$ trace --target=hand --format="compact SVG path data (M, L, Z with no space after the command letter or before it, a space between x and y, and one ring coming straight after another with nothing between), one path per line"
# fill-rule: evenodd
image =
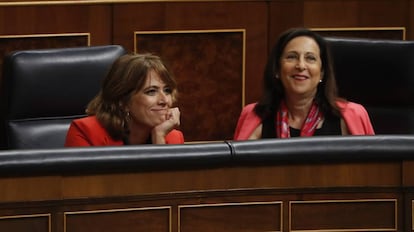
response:
M165 136L172 130L180 125L180 112L178 107L174 107L169 109L165 116L165 121L153 128L152 133L152 138L153 144L165 144Z

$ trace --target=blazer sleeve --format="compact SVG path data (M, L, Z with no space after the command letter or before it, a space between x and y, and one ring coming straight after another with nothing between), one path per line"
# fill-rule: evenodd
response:
M256 103L252 103L247 105L243 108L237 123L233 139L236 140L245 140L249 139L249 138L258 125L261 123L261 119L255 114L254 109Z
M69 129L67 133L65 143L65 147L88 146L93 146L89 140L88 141L88 136L82 131L76 121L73 121L70 125Z
M244 138L240 135L241 133L241 131L243 127L245 119L247 114L245 113L245 109L243 109L238 119L233 139L236 140L243 140Z
M175 129L170 132L170 134L169 132L165 138L166 142L166 144L183 144L184 142L184 137L182 132L178 130Z
M70 126L66 138L65 145L66 147L85 146L116 146L123 145L123 141L119 140L113 140L106 131L97 121L95 117L87 117L82 119L74 120ZM167 144L184 144L184 137L182 132L178 130L172 130L165 138Z
M342 115L346 124L350 134L355 135L375 135L375 134L370 118L366 109L360 104L352 102L342 102L338 104L342 110Z
M107 132L101 125L97 120L95 116L89 116L82 118L73 120L70 126L66 137L65 146L69 147L80 146L116 146L124 144L122 140L113 140Z

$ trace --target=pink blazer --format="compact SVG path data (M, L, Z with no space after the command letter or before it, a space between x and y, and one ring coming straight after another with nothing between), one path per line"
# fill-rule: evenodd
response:
M340 107L342 116L351 135L374 135L375 133L368 114L365 108L361 105L353 102L337 101L337 105ZM256 104L257 103L252 103L245 106L242 111L240 116L236 127L234 136L234 140L246 140L250 137L253 132L261 122L261 119L257 116L253 110Z

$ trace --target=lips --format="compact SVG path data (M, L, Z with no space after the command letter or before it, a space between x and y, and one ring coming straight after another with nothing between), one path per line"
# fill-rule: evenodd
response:
M298 80L304 80L309 79L307 76L303 75L293 75L290 77Z
M152 111L160 114L166 114L168 110L169 109L152 109Z

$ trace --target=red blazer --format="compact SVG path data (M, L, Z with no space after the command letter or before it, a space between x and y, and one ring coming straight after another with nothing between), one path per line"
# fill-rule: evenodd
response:
M337 101L337 104L341 110L342 117L344 120L351 135L374 135L375 133L368 114L365 108L361 105L353 102ZM253 132L261 122L261 120L255 113L253 109L257 103L251 103L243 108L242 112L240 116L236 127L234 136L234 140L247 140Z
M113 146L124 145L124 142L121 140L116 140L112 139L104 127L100 124L95 116L90 116L79 119L73 120L69 128L66 138L65 145L66 147L83 146ZM165 138L167 144L184 144L184 138L182 132L178 130L172 130Z

